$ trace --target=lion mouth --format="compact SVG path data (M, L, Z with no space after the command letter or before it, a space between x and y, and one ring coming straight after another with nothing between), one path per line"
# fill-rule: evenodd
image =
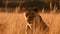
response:
M28 21L29 24L32 24L34 22L32 21Z
M28 18L28 20L27 20L29 24L33 23L33 18Z

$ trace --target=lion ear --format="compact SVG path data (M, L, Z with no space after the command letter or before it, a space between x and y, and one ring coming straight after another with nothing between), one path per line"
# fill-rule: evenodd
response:
M34 6L33 11L37 13L38 12L38 8L36 6L35 8Z
M27 11L26 8L22 8L22 11L25 12Z

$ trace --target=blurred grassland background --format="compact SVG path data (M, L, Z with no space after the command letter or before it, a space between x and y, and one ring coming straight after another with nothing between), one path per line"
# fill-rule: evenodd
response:
M18 13L19 10L20 10L20 7L13 7L13 6L9 8L6 8L8 3L8 0L0 0L0 3L2 1L5 2L5 5L2 3L3 5L0 5L0 34L25 34L25 30L26 30L26 24L27 23L25 18L23 12ZM54 10L53 11L50 11L50 13L45 13L45 12L38 13L40 14L44 22L49 26L50 30L49 30L49 34L60 34L60 13L59 13L60 12L60 9L59 10L57 10L58 13L56 13L56 11ZM15 1L14 3L16 2L16 0L13 0L13 1ZM45 0L45 1L49 1L49 0ZM9 1L12 1L12 0L9 0ZM21 0L21 3L22 3L22 0ZM18 2L19 4L20 2ZM41 0L44 1L44 0ZM60 1L59 2L60 3ZM18 1L19 1L19 0ZM24 1L23 1L24 2ZM18 5L18 4L17 5ZM5 7L4 7L5 6ZM13 8L12 7L13 7Z

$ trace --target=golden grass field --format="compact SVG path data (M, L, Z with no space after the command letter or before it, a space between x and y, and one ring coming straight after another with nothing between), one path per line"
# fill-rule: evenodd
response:
M26 26L25 28L26 24L26 20L23 13L17 14L19 13L0 13L0 34L25 34ZM49 34L60 34L60 13L55 14L57 13L40 13L40 15L41 15L44 22L49 26L50 30L49 29Z

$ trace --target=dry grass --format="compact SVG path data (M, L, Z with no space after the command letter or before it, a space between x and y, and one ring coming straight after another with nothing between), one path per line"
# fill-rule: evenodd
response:
M0 34L25 34L25 29L26 31L25 25L26 27L26 21L23 14L13 13L0 13ZM49 27L49 29L50 27L49 34L60 34L60 14L53 13L55 14L51 13L41 13L39 14L43 17L42 18Z

